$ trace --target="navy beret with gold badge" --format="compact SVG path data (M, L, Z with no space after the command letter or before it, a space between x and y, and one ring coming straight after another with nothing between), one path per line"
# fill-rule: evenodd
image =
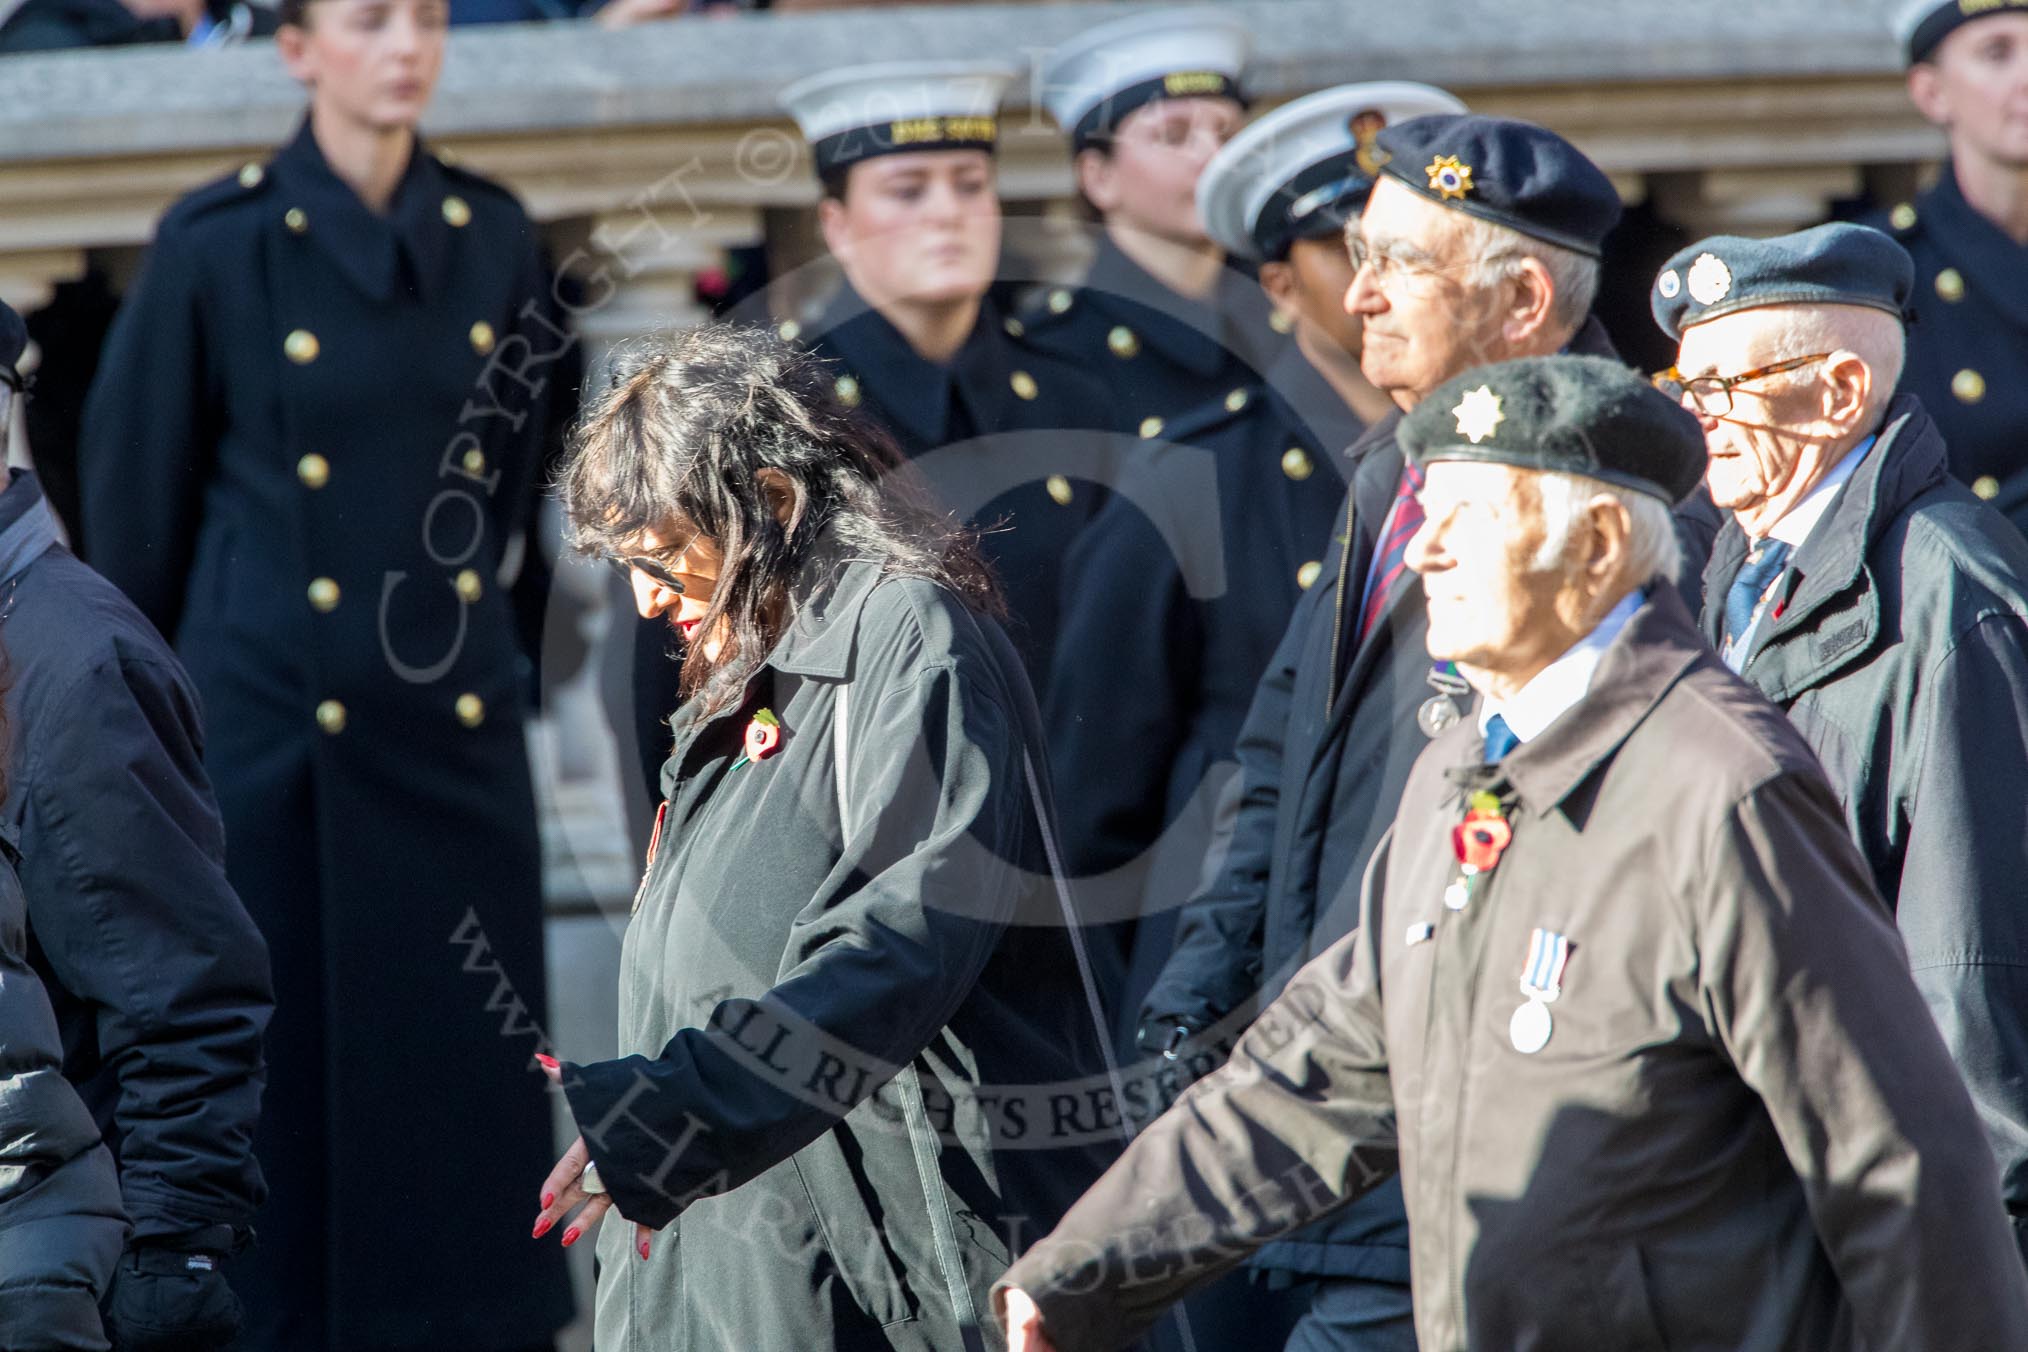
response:
M1708 458L1702 428L1695 417L1628 368L1606 358L1560 355L1519 359L1478 368L1448 382L1418 404L1399 425L1398 444L1420 465L1447 460L1495 463L1541 471L1579 474L1676 504L1695 490L1704 475Z
M2028 0L1914 0L1897 15L1895 29L1903 43L1907 61L1911 66L1928 60L1941 42L1959 27L1978 20L2006 13L2028 13Z
M1621 201L1608 176L1570 142L1536 124L1473 114L1440 114L1417 118L1385 128L1375 141L1384 172L1433 202L1595 258L1601 255L1601 243L1620 218Z
M1651 309L1656 322L1669 337L1680 340L1682 329L1743 310L1778 305L1849 305L1873 307L1905 318L1914 280L1914 263L1899 242L1880 231L1849 223L1835 222L1768 239L1717 235L1686 247L1668 260L1651 289Z

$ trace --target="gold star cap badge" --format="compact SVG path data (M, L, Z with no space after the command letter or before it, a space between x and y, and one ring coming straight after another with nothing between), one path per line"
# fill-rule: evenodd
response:
M1497 426L1505 420L1500 397L1487 386L1481 386L1465 395L1460 403L1453 411L1456 421L1458 435L1465 437L1475 446L1492 436Z
M1429 189L1438 193L1444 201L1463 200L1473 190L1472 167L1464 164L1455 156L1442 156L1434 159L1426 168Z

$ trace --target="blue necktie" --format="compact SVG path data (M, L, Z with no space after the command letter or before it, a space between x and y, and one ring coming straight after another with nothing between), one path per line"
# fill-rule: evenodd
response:
M1496 764L1519 744L1519 739L1509 726L1502 715L1495 713L1488 720L1485 731L1483 759L1486 764Z
M1727 663L1736 671L1744 666L1742 641L1751 631L1759 607L1772 584L1783 571L1792 548L1787 542L1768 539L1753 549L1728 590L1725 605L1725 628L1722 652Z

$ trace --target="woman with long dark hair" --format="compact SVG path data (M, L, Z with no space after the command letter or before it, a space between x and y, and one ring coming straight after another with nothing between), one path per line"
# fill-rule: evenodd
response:
M475 1165L533 1171L554 1157L552 1123L531 1092L545 1004L541 845L523 723L531 670L504 569L533 513L554 355L572 345L546 314L550 290L532 223L508 191L435 156L416 133L445 59L445 0L282 0L276 52L309 92L306 118L277 154L190 194L171 208L115 324L88 404L80 460L85 555L174 643L202 697L209 737L203 755L226 825L226 872L271 945L276 1001L256 1151L271 1190L253 1245L230 1269L249 1309L245 1346L265 1352L546 1352L571 1312L565 1264L509 1235L519 1209L490 1215L491 1195L454 1208L424 1204ZM390 1198L413 1209L399 1241L386 1231Z
M609 390L582 422L561 485L578 547L624 565L641 615L674 625L689 642L653 846L623 948L619 1060L551 1066L583 1134L542 1186L538 1236L564 1220L567 1245L612 1206L627 1222L601 1234L600 1349L953 1349L997 1343L986 1304L991 1281L1117 1146L1118 1119L1086 1108L1107 1087L1081 942L1053 868L1041 730L1021 663L997 622L1002 603L973 537L930 506L887 434L839 401L827 367L764 331L719 326L645 344L618 359Z

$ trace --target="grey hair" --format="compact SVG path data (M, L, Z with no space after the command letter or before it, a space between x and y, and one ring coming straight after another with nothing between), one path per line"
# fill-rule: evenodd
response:
M1467 275L1472 286L1487 291L1519 275L1522 259L1534 259L1548 272L1552 287L1552 315L1558 325L1573 335L1582 327L1596 299L1600 284L1600 261L1576 251L1542 241L1499 224L1458 213L1454 239L1459 255L1477 260L1475 268Z
M1630 521L1628 571L1643 583L1659 574L1674 582L1682 572L1682 555L1671 508L1656 497L1579 474L1563 472L1544 472L1534 475L1545 537L1531 565L1540 572L1561 566L1595 496L1611 496L1627 510Z
M1906 359L1906 332L1900 317L1869 306L1839 305L1791 305L1760 309L1760 332L1768 344L1768 364L1821 352L1850 351L1864 362L1874 378L1862 419L1869 427L1884 413L1900 381ZM1816 369L1793 372L1790 378L1799 381L1813 379Z

